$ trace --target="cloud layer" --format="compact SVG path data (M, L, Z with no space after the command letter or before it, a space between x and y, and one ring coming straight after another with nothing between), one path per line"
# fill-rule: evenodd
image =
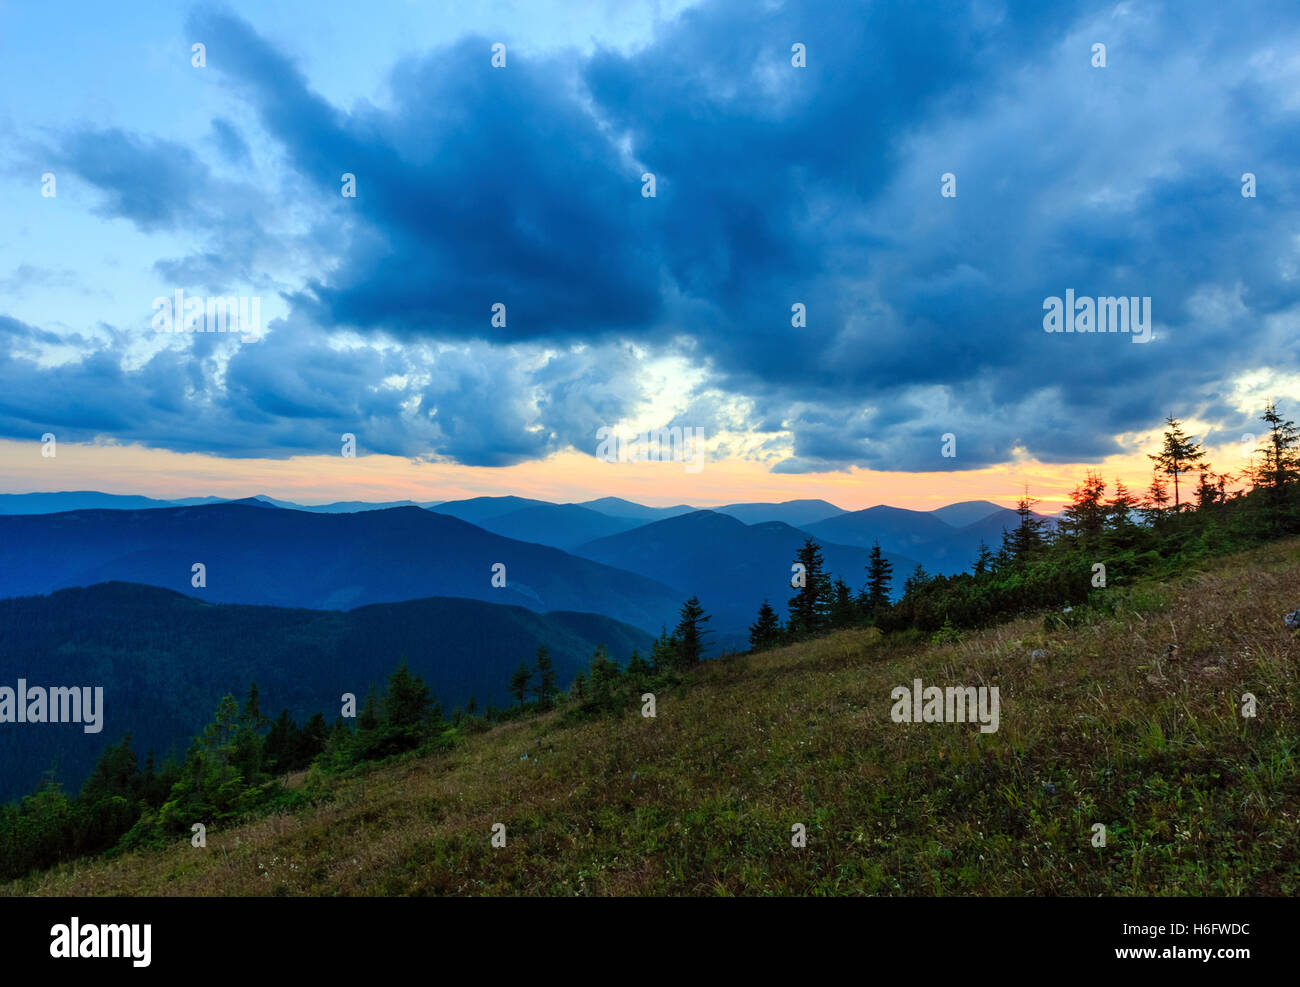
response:
M1296 365L1300 246L1294 226L1300 138L1300 12L1281 2L1244 17L1213 3L1092 8L1074 4L750 4L720 0L689 9L638 50L530 52L507 37L507 67L490 65L492 37L470 35L393 62L386 101L336 107L314 90L308 72L249 23L219 9L195 10L185 33L206 40L209 72L232 103L199 146L106 123L45 134L47 157L95 190L94 212L161 239L154 271L171 286L215 293L273 292L287 311L257 344L202 338L157 340L119 326L61 343L46 329L0 317L0 434L25 438L58 425L71 439L99 437L237 457L336 451L341 432L355 432L362 450L498 467L573 448L592 452L597 428L642 414L671 391L679 424L752 433L780 473L848 468L924 470L980 468L1026 454L1051 463L1090 460L1120 451L1116 437L1178 413L1236 434L1244 416L1224 398L1243 374ZM1070 288L1085 296L1151 296L1156 338L1143 346L1124 335L1049 335L1042 331L1042 300ZM669 358L697 372L674 386L649 385L648 365ZM197 230L196 249L178 258L166 233ZM957 435L958 457L940 457L941 434ZM1258 197L1241 196L1244 172L1256 175ZM956 198L939 195L944 173L956 175ZM343 173L356 175L356 198L340 195ZM806 68L791 65L793 43L806 45ZM642 197L642 173L655 174L656 197ZM806 305L807 326L791 326L793 304ZM1108 48L1105 68L1091 65L1096 42ZM492 324L493 304L505 305L505 325Z

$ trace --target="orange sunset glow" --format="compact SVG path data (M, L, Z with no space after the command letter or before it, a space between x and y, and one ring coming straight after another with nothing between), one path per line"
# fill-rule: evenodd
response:
M751 460L707 461L700 472L688 474L680 462L605 463L571 450L546 459L500 468L472 467L454 463L418 462L394 456L323 456L238 460L117 445L61 443L55 458L41 458L39 443L1 442L11 492L97 489L107 493L141 494L162 499L206 495L236 498L263 495L310 505L342 501L445 501L507 494L567 504L611 495L654 506L689 505L705 507L741 502L823 499L850 511L881 504L925 511L956 501L984 499L1012 507L1027 486L1041 513L1056 513L1089 469L1096 469L1110 485L1117 477L1139 496L1151 481L1151 466L1143 451L1109 458L1099 463L1045 463L1030 459L983 469L926 473L880 472L855 468L839 472L778 474ZM1238 445L1228 444L1209 450L1217 470L1238 474L1248 463Z

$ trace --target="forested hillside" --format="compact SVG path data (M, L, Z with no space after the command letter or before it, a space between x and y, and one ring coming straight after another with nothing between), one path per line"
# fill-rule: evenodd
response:
M188 741L226 691L240 693L255 681L272 716L287 707L298 721L321 711L331 724L340 711L340 695L349 692L362 697L371 684L380 682L404 656L448 709L474 698L483 706L508 703L508 676L520 659L530 659L541 644L549 648L564 686L587 664L595 647L603 642L623 656L652 642L644 632L599 615L573 612L536 613L526 609L455 598L435 598L369 606L346 612L214 604L153 587L111 582L42 596L0 600L0 684L13 688L20 677L33 686L103 686L106 711L102 732L88 735L79 724L8 726L0 731L0 801L29 793L57 760L58 777L75 791L107 745L130 731L138 751L183 754Z

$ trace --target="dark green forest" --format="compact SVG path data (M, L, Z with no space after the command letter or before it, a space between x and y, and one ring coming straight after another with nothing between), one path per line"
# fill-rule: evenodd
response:
M179 759L201 716L227 692L239 692L256 680L268 705L289 710L301 722L318 710L338 712L342 693L362 694L369 682L382 680L402 655L429 681L435 681L443 701L463 705L470 697L505 704L507 677L521 654L531 654L541 642L547 643L561 680L567 683L602 642L621 655L652 643L650 634L598 614L570 612L538 613L521 607L444 597L368 606L345 612L212 603L162 588L117 582L57 591L46 596L0 600L0 683L11 686L24 674L30 685L104 685L104 734L87 735L76 725L0 730L0 801L28 794L53 765L63 783L78 787L89 775L105 742L130 731L139 750Z

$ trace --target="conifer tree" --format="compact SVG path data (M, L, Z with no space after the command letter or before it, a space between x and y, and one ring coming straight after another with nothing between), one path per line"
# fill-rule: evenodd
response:
M382 756L417 748L430 732L435 723L441 723L442 713L433 700L430 689L420 676L411 674L404 657L398 667L389 677L382 703L384 716L380 749L377 753Z
M267 770L273 774L282 774L297 768L298 749L300 741L299 732L287 708L285 708L273 723L264 743L264 759Z
M614 688L622 673L620 668L611 658L607 648L603 643L597 645L590 665L588 701L591 705L604 709L610 708L613 700Z
M117 797L133 800L139 789L140 776L137 759L131 747L131 735L128 731L120 745L109 745L99 759L92 773L83 784L79 798L88 801L96 801Z
M1018 501L1016 511L1019 517L1018 525L1012 532L1004 533L1004 549L1009 558L1022 565L1044 547L1046 540L1044 535L1045 521L1037 516L1032 509L1039 501L1029 496L1027 489L1024 496Z
M1166 428L1160 453L1147 455L1156 465L1157 471L1173 477L1174 497L1174 513L1181 511L1179 478L1184 474L1198 471L1204 467L1204 448L1184 433L1180 421L1170 416L1166 418Z
M1071 496L1071 503L1062 511L1058 528L1065 536L1084 542L1093 542L1102 534L1107 515L1107 508L1104 500L1105 482L1096 472L1088 470L1084 483L1076 487Z
M688 668L697 664L703 659L704 637L711 632L702 626L712 618L705 613L697 596L692 596L681 608L679 622L674 633L677 643L677 659L679 667Z
M243 723L255 731L260 731L269 726L269 722L263 715L260 708L260 695L257 683L253 682L250 686L249 692L241 711Z
M824 561L816 541L810 537L806 539L796 555L796 563L802 566L803 585L796 587L798 591L789 601L789 630L797 636L813 635L821 631L827 623L829 607L829 579L824 569Z
M1132 495L1124 483L1116 479L1115 484L1115 493L1106 503L1106 523L1111 529L1116 531L1125 530L1133 526L1133 513L1139 506L1141 502L1138 498Z
M888 607L890 600L890 591L892 576L892 565L885 557L877 540L873 544L869 557L867 569L868 577L859 599L863 615L874 622L882 609Z
M628 662L626 673L629 679L636 683L641 683L649 678L652 672L650 664L640 655L638 649L634 648Z
M389 677L383 701L384 716L387 726L397 729L408 729L422 726L430 711L431 691L421 677L410 672L406 660L402 659L398 667Z
M1226 485L1232 478L1231 474L1217 474L1207 467L1200 472L1196 493L1198 510L1204 510L1225 502L1227 498Z
M1291 501L1300 478L1300 432L1293 421L1283 420L1271 400L1260 418L1270 427L1257 450L1263 457L1263 462L1248 473L1255 488L1266 490L1266 508L1269 527L1275 532L1279 530L1292 530L1295 526L1295 505Z
M570 688L569 694L572 699L580 703L585 702L587 695L587 679L585 671L579 670L575 676Z
M178 778L160 812L160 819L165 829L176 832L187 829L193 819L223 820L238 813L250 779L244 779L236 765L236 745L240 731L240 706L232 695L227 694L219 701L213 720L192 743Z
M293 767L297 769L307 767L317 755L325 750L329 739L330 730L322 713L316 712L310 717L305 725L298 733L298 743Z
M850 588L841 577L835 577L832 588L832 599L829 617L829 622L832 627L841 628L852 626L856 621L859 615L857 606Z
M751 651L760 651L775 646L779 641L781 633L781 626L779 618L769 602L765 599L759 611L756 622L749 629L749 641Z
M250 685L249 693L240 709L232 758L235 766L242 778L251 783L261 775L263 770L263 752L264 742L260 732L267 726L267 721L261 712L258 686L255 682Z
M357 720L356 726L359 731L372 731L377 730L380 724L379 705L375 685L371 684L368 691L366 700L356 718Z
M536 668L538 683L536 689L536 696L540 705L544 709L549 707L557 691L555 670L548 649L543 645L539 645L536 660Z
M370 684L366 699L356 717L355 730L352 734L342 738L338 753L344 764L368 760L378 755L381 743L381 729L382 725L381 706L375 684Z
M1145 496L1143 512L1145 519L1150 523L1163 517L1168 508L1169 499L1167 482L1158 470L1153 475L1152 483Z
M905 597L910 597L928 582L929 576L922 565L918 563L911 574L905 581L903 591Z
M678 663L678 654L679 642L675 634L671 635L661 626L661 633L652 648L650 663L656 674L677 668Z
M510 693L519 703L522 709L526 700L532 673L526 663L521 661L513 673L510 680Z

